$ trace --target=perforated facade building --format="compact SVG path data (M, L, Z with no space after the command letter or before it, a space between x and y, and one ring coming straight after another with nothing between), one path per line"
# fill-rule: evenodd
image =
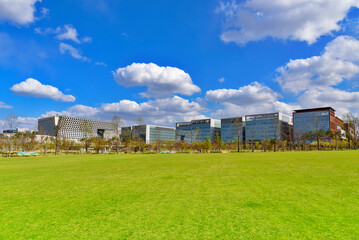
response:
M114 137L115 133L116 125L111 122L94 120L85 119L81 118L64 116L53 116L53 117L38 119L38 131L40 135L56 136L56 129L58 129L59 137L64 137L70 139L81 139L89 137L97 137L105 139L109 139Z

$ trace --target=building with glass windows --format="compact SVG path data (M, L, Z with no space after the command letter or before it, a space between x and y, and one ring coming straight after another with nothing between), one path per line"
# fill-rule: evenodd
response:
M216 137L221 135L221 124L220 120L214 119L202 119L198 120L192 120L191 122L179 123L176 124L176 140L179 141L184 141L188 143L203 141L204 141L206 137L210 138L211 142L214 142Z
M136 125L138 126L126 127L121 128L121 134L123 138L130 136L132 140L137 141L143 141L147 144L149 144L158 141L164 142L165 141L175 141L175 128L171 127L166 127L150 125Z
M105 139L109 139L114 137L116 127L114 123L105 121L92 120L74 117L62 116L57 115L52 117L39 119L38 122L38 134L41 135L56 136L56 131L58 131L58 136L70 139L80 139L92 137L96 137Z
M343 138L345 138L345 132L342 128L343 122L340 118L336 117L334 108L329 107L325 107L321 108L303 109L293 111L293 115L294 131L294 136L295 140L305 139L305 134L316 131L320 129L327 133L330 129L333 133L340 132Z
M221 119L221 138L223 142L234 142L234 140L238 138L240 142L241 141L245 141L245 118L243 117L236 117L234 118L229 118Z
M245 137L246 141L250 142L254 142L258 141L259 142L265 140L273 139L282 140L288 140L290 137L290 133L292 126L292 118L289 116L278 112L276 113L263 114L251 115L247 115L245 118Z
M176 141L183 141L189 143L193 142L192 141L192 126L191 122L182 122L180 123L176 123Z

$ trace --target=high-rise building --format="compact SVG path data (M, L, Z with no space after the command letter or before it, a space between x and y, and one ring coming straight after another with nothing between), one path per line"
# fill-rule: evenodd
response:
M136 125L138 126L126 127L121 128L121 134L123 138L130 137L135 141L136 141L140 140L145 142L148 144L158 141L175 141L175 128L171 127L167 127L151 125Z
M288 140L290 137L290 133L292 125L292 119L290 116L277 112L278 113L261 114L251 115L247 115L245 118L246 125L245 130L245 135L246 141L252 142L256 141L260 141L272 139L283 140Z
M70 139L81 139L91 137L97 137L105 139L109 139L114 137L116 127L114 123L105 121L92 120L74 117L62 116L57 116L52 117L44 118L38 120L38 131L39 135L43 135L56 136L56 131L58 131L58 136Z
M245 118L243 117L237 117L233 118L229 118L221 119L221 138L223 142L234 142L234 138L239 139L239 141L245 141Z
M221 124L220 120L214 119L202 119L198 120L192 120L191 122L177 123L176 126L176 140L179 141L184 141L188 143L203 141L204 141L206 137L209 137L211 142L214 142L216 137L221 135Z
M326 132L330 130L334 133L340 132L345 139L345 132L342 128L343 122L340 118L336 117L334 108L329 107L324 107L320 108L305 109L295 110L293 114L294 132L294 139L303 139L303 137L307 133L318 131L320 129Z

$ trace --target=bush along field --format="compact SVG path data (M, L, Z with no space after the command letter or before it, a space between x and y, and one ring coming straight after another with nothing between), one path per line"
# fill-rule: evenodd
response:
M336 151L330 152L320 151L300 152L204 154L170 154L69 155L28 158L0 158L0 239L358 239L359 232L359 151Z

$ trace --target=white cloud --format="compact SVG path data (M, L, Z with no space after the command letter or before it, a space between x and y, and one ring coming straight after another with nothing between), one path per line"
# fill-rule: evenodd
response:
M225 19L225 29L220 38L225 42L234 42L238 44L243 45L251 41L257 41L269 37L302 41L306 41L309 44L316 42L319 37L341 29L338 23L345 18L350 8L355 7L359 7L359 2L355 0L274 0L270 1L266 0L251 0L237 1L233 0L231 1L221 2L216 12L224 13Z
M20 83L14 85L10 88L15 94L30 97L46 98L50 98L57 101L69 102L73 102L75 101L75 97L71 95L66 95L61 92L58 88L48 85L44 85L35 79L31 78L28 78L27 80Z
M316 88L305 91L298 99L298 103L305 107L310 107L308 108L317 107L330 106L337 110L337 114L342 115L347 112L351 112L358 113L359 111L359 92L350 92L329 87L325 88L319 89Z
M206 99L210 101L219 102L221 105L221 109L216 111L212 115L213 117L218 118L240 116L244 116L250 114L255 114L275 112L280 112L291 115L292 110L300 106L293 104L288 104L283 102L277 101L281 96L268 87L262 85L257 82L255 82L249 85L241 87L238 89L220 89L207 91L206 95Z
M69 25L64 25L63 29L55 36L56 39L61 40L71 40L77 43L79 43L81 42L78 37L78 33L76 29L73 26Z
M292 116L292 112L297 109L301 109L301 106L297 104L288 104L283 102L277 101L273 101L275 102L265 102L260 104L243 106L239 106L234 104L228 103L223 103L223 106L212 114L212 117L217 119L229 117L244 117L245 115L256 114L260 114L278 112Z
M22 117L18 116L16 120L16 128L27 128L31 130L35 130L37 128L38 118L30 117ZM0 125L4 127L4 129L8 129L8 128L7 124L5 120L0 120Z
M222 83L225 82L225 78L223 77L219 79L218 78L218 82Z
M34 22L36 19L34 15L36 10L35 5L36 2L41 2L41 0L0 0L0 20L7 20L21 25L25 25Z
M91 62L91 59L87 58L88 57L83 56L79 49L76 48L68 44L64 43L60 43L59 47L61 55L62 54L68 53L74 58L79 59L87 62Z
M0 110L1 108L8 109L12 108L12 107L1 101L0 102Z
M102 106L97 108L81 105L76 105L64 111L60 112L50 111L40 117L45 117L52 116L56 114L60 114L70 116L107 120L111 120L114 115L120 116L127 124L134 123L137 117L141 117L149 124L160 124L172 126L178 121L187 121L198 118L202 118L206 117L200 113L207 110L199 105L199 103L189 101L178 96L174 96L170 98L146 101L148 102L139 103L129 100L123 100L113 103L105 103L101 105Z
M81 39L79 38L77 30L73 25L69 24L66 25L57 27L58 28L48 28L44 29L40 28L35 28L35 32L42 35L53 34L55 34L55 38L61 41L68 40L72 41L79 44L82 43L89 43L92 41L92 37L86 36Z
M147 97L154 97L158 98L171 96L173 94L191 95L197 92L200 92L200 88L193 84L192 80L189 74L180 69L173 67L161 67L153 63L146 64L144 63L133 63L133 64L123 68L119 68L115 71L113 71L113 76L117 83L123 86L129 87L138 86L148 86L147 92L141 93L142 96Z
M264 86L257 82L255 82L249 85L241 87L238 89L223 89L211 90L206 92L206 98L211 101L214 101L224 103L229 103L234 104L240 106L251 105L266 102L272 102L278 99L281 96L268 87Z
M330 86L334 86L340 83L345 79L354 79L359 73L359 41L354 38L347 36L340 36L326 45L324 53L320 56L314 56L310 58L292 60L284 66L277 69L281 76L275 79L281 85L283 89L291 92L298 93L301 91L315 87L320 88Z

